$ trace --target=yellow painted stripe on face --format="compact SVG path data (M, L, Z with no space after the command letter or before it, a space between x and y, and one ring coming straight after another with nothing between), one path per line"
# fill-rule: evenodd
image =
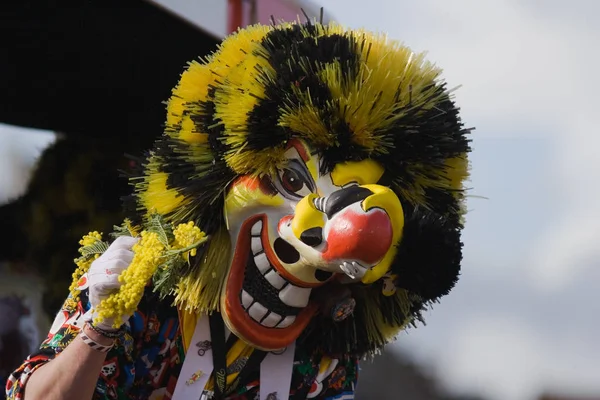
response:
M271 196L264 193L260 188L258 178L248 177L243 178L232 185L225 199L225 215L228 215L233 212L234 214L243 208L259 206L280 207L284 204L284 200L280 195Z
M332 182L337 186L343 186L355 181L358 185L372 184L377 183L383 175L384 169L380 164L373 160L369 159L358 162L349 162L337 164L331 174Z
M309 229L317 227L323 228L325 224L324 218L324 214L317 210L314 205L313 200L319 197L315 194L310 194L305 197L296 205L291 227L296 238L300 239L302 233Z
M311 153L311 148L307 145L305 141L301 140L296 140L303 148L305 153L309 160L303 160L314 182L317 182L319 178L318 158L314 157Z
M390 248L384 257L379 263L366 273L362 280L363 283L368 284L372 283L383 277L389 270L397 251L396 244L401 240L404 226L404 215L402 206L396 194L390 189L384 186L378 185L363 185L362 187L371 190L374 194L366 198L362 203L363 210L367 211L373 208L380 208L386 211L391 221L393 231L392 244Z
M154 172L147 177L147 187L144 192L140 193L140 197L145 208L150 212L156 212L163 215L172 211L183 203L184 197L178 193L175 189L168 189L167 184L168 174L163 172Z

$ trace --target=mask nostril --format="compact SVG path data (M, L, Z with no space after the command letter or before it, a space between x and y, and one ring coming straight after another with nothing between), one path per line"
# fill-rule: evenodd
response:
M300 255L296 249L290 244L281 238L277 238L273 244L273 248L276 254L281 261L288 264L292 264L298 262L300 259Z
M301 233L300 238L302 242L311 247L316 247L322 243L322 228L318 227L314 227L316 228L311 228Z
M323 282L327 281L333 274L334 273L326 271L320 270L316 270L315 273L315 277L318 281Z

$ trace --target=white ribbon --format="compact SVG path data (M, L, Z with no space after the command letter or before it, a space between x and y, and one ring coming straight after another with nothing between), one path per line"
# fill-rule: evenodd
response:
M272 352L267 355L261 364L260 371L260 400L283 400L289 398L293 369L295 349L295 342L287 347L283 353L276 354ZM269 398L270 395L274 395L274 397Z
M198 318L196 327L182 366L175 390L172 397L173 400L184 400L199 399L203 390L211 375L214 367L213 365L212 348L206 349L204 355L200 357L196 344L202 341L211 341L209 319L206 315ZM202 373L195 382L187 384L187 381L196 373Z

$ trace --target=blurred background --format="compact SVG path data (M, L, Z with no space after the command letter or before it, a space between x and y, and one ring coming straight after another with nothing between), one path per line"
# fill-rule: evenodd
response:
M455 290L425 315L427 325L406 331L373 362L364 362L357 399L600 400L599 290L600 222L600 136L595 115L598 108L600 57L598 50L600 3L594 0L369 0L323 0L321 4L302 0L100 0L52 2L24 0L0 5L0 381L42 340L68 286L79 237L91 229L107 231L121 220L119 197L128 190L117 171L135 166L136 160L124 154L140 155L161 132L165 101L186 62L209 53L224 36L239 26L276 19L294 20L301 10L317 18L323 5L325 18L352 27L384 32L418 51L429 51L429 58L442 67L450 87L463 85L455 94L466 125L477 127L473 139L472 174L462 276Z

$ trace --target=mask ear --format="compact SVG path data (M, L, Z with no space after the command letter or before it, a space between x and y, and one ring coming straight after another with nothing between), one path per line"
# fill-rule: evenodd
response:
M427 210L416 208L406 215L403 239L398 246L398 253L392 265L392 271L397 277L396 285L400 288L408 290L412 294L417 295L425 302L434 301L449 293L457 281L460 271L460 265L462 258L461 225L456 215L444 217Z

